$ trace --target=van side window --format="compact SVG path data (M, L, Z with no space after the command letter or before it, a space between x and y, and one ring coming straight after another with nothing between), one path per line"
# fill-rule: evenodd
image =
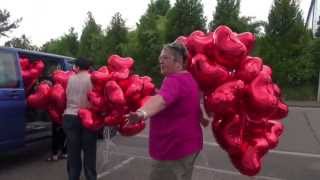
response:
M50 80L52 75L52 74L55 70L62 69L61 66L58 61L46 59L43 59L44 63L45 63L45 67L44 71L41 75L40 80Z
M13 53L5 52L1 52L0 50L0 88L15 88L19 86L19 78L17 73L18 69L15 61L16 57Z

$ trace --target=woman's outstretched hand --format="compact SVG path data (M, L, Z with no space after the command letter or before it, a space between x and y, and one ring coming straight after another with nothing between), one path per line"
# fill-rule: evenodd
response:
M128 119L129 123L135 123L144 118L144 116L141 112L137 111L135 112L130 112L129 114L125 115L125 118Z
M200 122L203 127L207 127L211 121L213 119L211 117L207 116L202 116L201 120L200 121Z

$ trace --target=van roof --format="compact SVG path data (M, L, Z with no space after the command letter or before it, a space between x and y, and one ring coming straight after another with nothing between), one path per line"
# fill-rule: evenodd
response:
M48 53L37 51L28 50L19 48L5 47L0 46L0 50L3 50L13 52L20 52L30 54L34 54L42 56L49 56L55 58L61 58L69 60L75 60L75 58L71 57L65 56L54 54Z

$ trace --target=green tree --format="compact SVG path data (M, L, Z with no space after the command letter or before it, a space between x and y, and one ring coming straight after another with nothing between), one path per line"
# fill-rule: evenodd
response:
M155 0L157 1L151 0L151 3L149 4L148 13L152 13L156 14L160 16L164 16L166 15L170 8L170 1L168 0Z
M306 48L311 39L310 33L305 28L299 4L294 0L274 0L271 10L268 17L268 22L265 27L265 37L262 38L258 54L262 56L267 63L273 67L274 76L276 81L283 85L300 85L309 80L314 74L314 65L306 53Z
M11 23L9 19L10 17L10 12L5 9L3 10L0 9L0 37L3 36L8 36L7 33L8 32L9 32L13 29L15 29L19 27L19 23L21 22L22 18L17 19L12 22Z
M151 1L146 12L140 19L138 25L137 23L137 28L136 33L132 34L131 38L137 41L137 44L131 43L128 45L137 49L139 53L133 56L136 60L136 69L138 73L148 75L152 77L157 84L159 84L161 77L159 71L158 61L158 57L160 53L162 47L165 42L166 22L166 16L165 16L170 8L170 3L166 0L158 0L156 1Z
M317 23L317 28L315 33L315 37L319 38L320 36L320 17L319 15L319 19Z
M125 24L125 22L120 13L118 11L112 18L110 25L107 29L107 34L105 39L106 53L108 58L111 54L118 54L123 56L124 54L124 48L128 42L128 29Z
M6 47L10 47L19 48L30 50L38 50L37 46L31 44L31 41L26 37L27 36L23 34L20 38L15 37L10 40L5 42L4 46Z
M43 45L41 49L42 51L52 53L68 56L72 56L73 57L77 56L78 50L79 49L78 34L75 32L73 27L69 29L69 33L57 39L52 39L48 42Z
M139 43L137 34L137 30L133 30L129 32L128 33L128 43L124 45L122 51L123 49L123 56L127 56L132 57L137 60L141 60L140 51Z
M178 36L184 35L188 35L193 32L193 31L198 30L206 31L206 19L203 14L203 6L201 2L201 0L176 0L174 7L168 12L167 18L168 18L166 26L166 40L170 42L175 40Z
M88 12L87 15L88 16L81 34L79 46L78 56L86 57L91 59L93 60L95 64L105 64L106 55L105 50L103 47L104 36L102 32L101 27L100 25L96 24L95 20L91 12Z
M213 15L213 20L209 23L209 27L210 31L212 31L221 25L226 25L230 27L233 31L238 32L245 32L249 31L257 34L258 33L260 32L263 22L261 21L254 21L254 17L248 17L244 16L240 17L240 6L241 0L217 0L217 4L215 12Z
M314 75L314 79L317 83L318 78L318 74L316 73L320 72L320 50L319 52L320 46L320 38L315 38L315 39L311 41L305 49L306 49L305 53L306 57L305 59L310 59L314 66L314 71L315 69Z

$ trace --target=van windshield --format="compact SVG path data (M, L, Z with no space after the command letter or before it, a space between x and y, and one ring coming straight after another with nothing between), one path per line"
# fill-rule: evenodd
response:
M19 86L19 81L16 64L15 60L16 58L14 53L12 53L0 51L0 88L15 88Z

